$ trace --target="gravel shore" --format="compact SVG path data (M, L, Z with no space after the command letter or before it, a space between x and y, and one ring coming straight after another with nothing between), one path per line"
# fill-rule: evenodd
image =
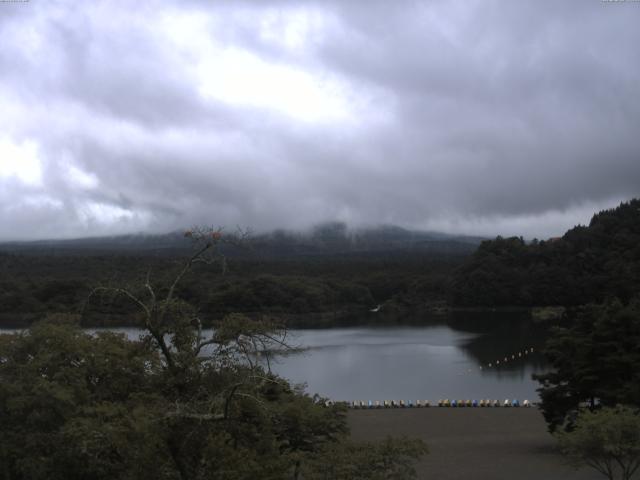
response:
M465 479L482 480L595 480L603 478L599 473L587 467L577 470L568 465L556 451L554 438L548 433L541 413L535 408L430 408L352 410L347 414L354 440L374 440L383 438L388 435L421 438L427 443L430 452L417 464L418 478L433 480Z

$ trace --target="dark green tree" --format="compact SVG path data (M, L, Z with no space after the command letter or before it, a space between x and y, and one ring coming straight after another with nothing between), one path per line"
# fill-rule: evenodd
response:
M153 284L148 274L139 289L101 286L93 292L124 297L138 309L139 321L145 332L138 340L129 340L123 335L110 332L91 334L81 329L76 318L58 315L19 333L0 336L0 476L5 480L76 479L219 479L224 480L301 478L302 469L312 475L325 451L348 440L344 405L327 405L323 399L310 396L269 372L269 354L288 347L284 331L272 322L233 314L216 323L211 330L204 329L196 309L178 297L179 285L195 264L221 261L214 249L224 238L219 230L198 230L187 233L194 239L194 252L166 286ZM382 464L390 473L417 455L415 445L391 440ZM326 461L352 462L347 456L335 459L325 456ZM348 448L364 452L369 447L350 444Z
M640 199L633 199L628 202L624 202L614 209L602 211L594 215L588 226L577 226L566 232L563 236L529 243L518 237L506 238L498 237L494 240L482 242L476 252L471 256L454 272L451 284L450 299L453 304L468 306L539 306L552 305L577 306L592 302L601 302L616 296L626 303L640 290Z
M610 480L614 480L618 472L620 480L630 480L640 466L640 417L636 409L620 406L613 408L606 407L596 411L583 410L579 413L573 430L569 432L563 431L556 434L561 450L571 461L577 467L586 465L596 470Z
M556 328L547 343L544 353L553 368L549 373L534 376L541 384L539 391L542 403L542 410L551 432L559 426L572 427L574 418L581 405L593 409L602 406L613 406L617 404L640 405L640 305L638 301L625 305L616 300L605 304L582 307L575 314L570 328Z

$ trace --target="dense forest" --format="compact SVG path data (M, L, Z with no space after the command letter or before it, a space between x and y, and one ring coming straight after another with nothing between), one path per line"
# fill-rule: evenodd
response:
M454 272L451 284L450 297L452 304L460 306L513 306L556 305L573 306L595 302L615 297L625 302L638 293L640 285L640 200L634 199L613 209L602 211L594 215L588 226L578 226L568 231L560 238L554 238L544 241L533 240L527 244L521 237L503 238L482 242L477 251Z
M374 231L352 233L342 224L325 225L304 236L282 231L252 236L241 246L235 241L221 247L222 255L216 263L195 266L191 276L180 284L179 295L197 308L208 323L231 312L257 313L278 316L293 326L329 325L344 322L381 321L385 315L366 315L377 306L394 315L402 310L419 308L440 312L450 308L558 306L574 306L617 298L627 303L640 288L640 200L635 199L595 215L588 226L576 226L561 237L527 242L521 237L501 238L481 242L475 237L451 237L424 234L388 227ZM86 325L131 324L134 307L124 299L87 298L94 287L113 285L139 285L147 275L158 288L165 286L190 250L182 233L162 236L134 236L59 242L12 243L0 246L0 326L26 325L48 313L82 313Z
M195 265L191 276L180 284L179 295L199 309L205 321L210 322L231 312L257 313L284 317L290 325L315 325L355 320L382 303L386 312L421 305L441 306L446 302L450 272L476 247L478 240L471 237L450 237L416 233L389 227L372 231L351 234L339 223L316 228L309 236L280 232L251 236L240 243L235 233L223 236L231 241L220 246L221 255L215 263ZM139 285L147 275L158 288L166 286L189 253L190 244L182 233L160 236L135 236L55 242L11 243L0 247L0 326L25 325L47 313L82 313L84 323L88 325L130 324L136 308L124 299L89 298L90 291L98 286L121 285Z

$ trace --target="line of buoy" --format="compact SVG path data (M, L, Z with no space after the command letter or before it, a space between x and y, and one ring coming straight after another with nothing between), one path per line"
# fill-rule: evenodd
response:
M505 364L510 361L514 361L521 358L534 352L534 348L531 347L513 354L505 356L502 360L499 359L494 362L490 362L485 365L479 365L478 368L481 371L485 369L490 369L495 367L499 367L501 364ZM474 369L470 368L465 371L458 374L459 375L470 374L474 372Z
M502 402L496 399L466 400L457 400L441 399L433 406L448 408L470 408L523 407L527 408L535 405L528 400L524 400L521 404L518 399L506 399ZM349 408L356 409L404 408L429 408L433 404L428 400L417 400L414 402L411 400L406 401L402 400L396 401L397 400L372 401L363 401L339 402L336 403L346 403ZM325 405L330 406L337 402L327 401Z
M484 368L491 368L499 366L501 363L507 363L510 361L518 359L530 354L534 353L534 349L535 348L531 347L510 355L505 356L502 360L499 359L493 362L486 363L486 366L480 365L479 368L481 370Z

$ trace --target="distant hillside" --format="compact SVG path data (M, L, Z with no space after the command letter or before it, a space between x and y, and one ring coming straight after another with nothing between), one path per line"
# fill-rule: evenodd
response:
M534 241L528 244L520 237L502 238L482 242L477 250L454 274L451 289L451 297L453 305L468 306L489 306L576 305L603 300L607 297L617 297L625 301L640 293L640 199L634 199L613 209L600 212L593 216L589 226L578 226L566 232L563 237L544 241Z
M256 251L267 255L284 256L295 254L309 255L322 254L385 252L400 250L409 251L417 251L425 253L466 254L472 253L482 240L482 237L460 236L449 235L435 232L413 231L394 226L383 226L374 228L350 230L342 223L330 223L317 226L309 232L296 232L279 230L254 237L252 243Z
M416 251L424 253L461 255L473 252L482 239L481 237L447 235L442 233L413 231L393 226L383 226L375 228L350 230L343 223L330 223L317 226L308 232L301 232L278 230L251 236L250 249L235 249L228 246L225 253L235 256L285 257L305 255L331 255L349 253L369 253L398 251ZM61 254L83 254L126 253L173 256L181 254L191 247L191 242L183 236L182 231L158 235L140 234L66 240L50 240L26 242L9 242L0 244L0 251L12 253Z
M278 232L253 238L250 250L237 251L222 274L221 263L198 264L180 286L176 294L197 308L206 322L232 312L277 316L289 325L305 326L336 325L346 322L382 322L404 309L444 304L451 273L476 246L470 243L418 234L412 236L400 230L389 230L380 235L362 234L341 234L332 228L323 227L306 235ZM165 236L138 236L58 242L41 242L9 245L11 251L0 252L0 326L23 326L53 313L68 312L81 313L84 325L135 325L137 306L125 297L88 297L92 288L101 285L125 286L144 298L149 294L143 284L147 276L158 291L168 287L182 267L189 245L183 235L177 233ZM380 313L369 313L378 306L383 305Z

